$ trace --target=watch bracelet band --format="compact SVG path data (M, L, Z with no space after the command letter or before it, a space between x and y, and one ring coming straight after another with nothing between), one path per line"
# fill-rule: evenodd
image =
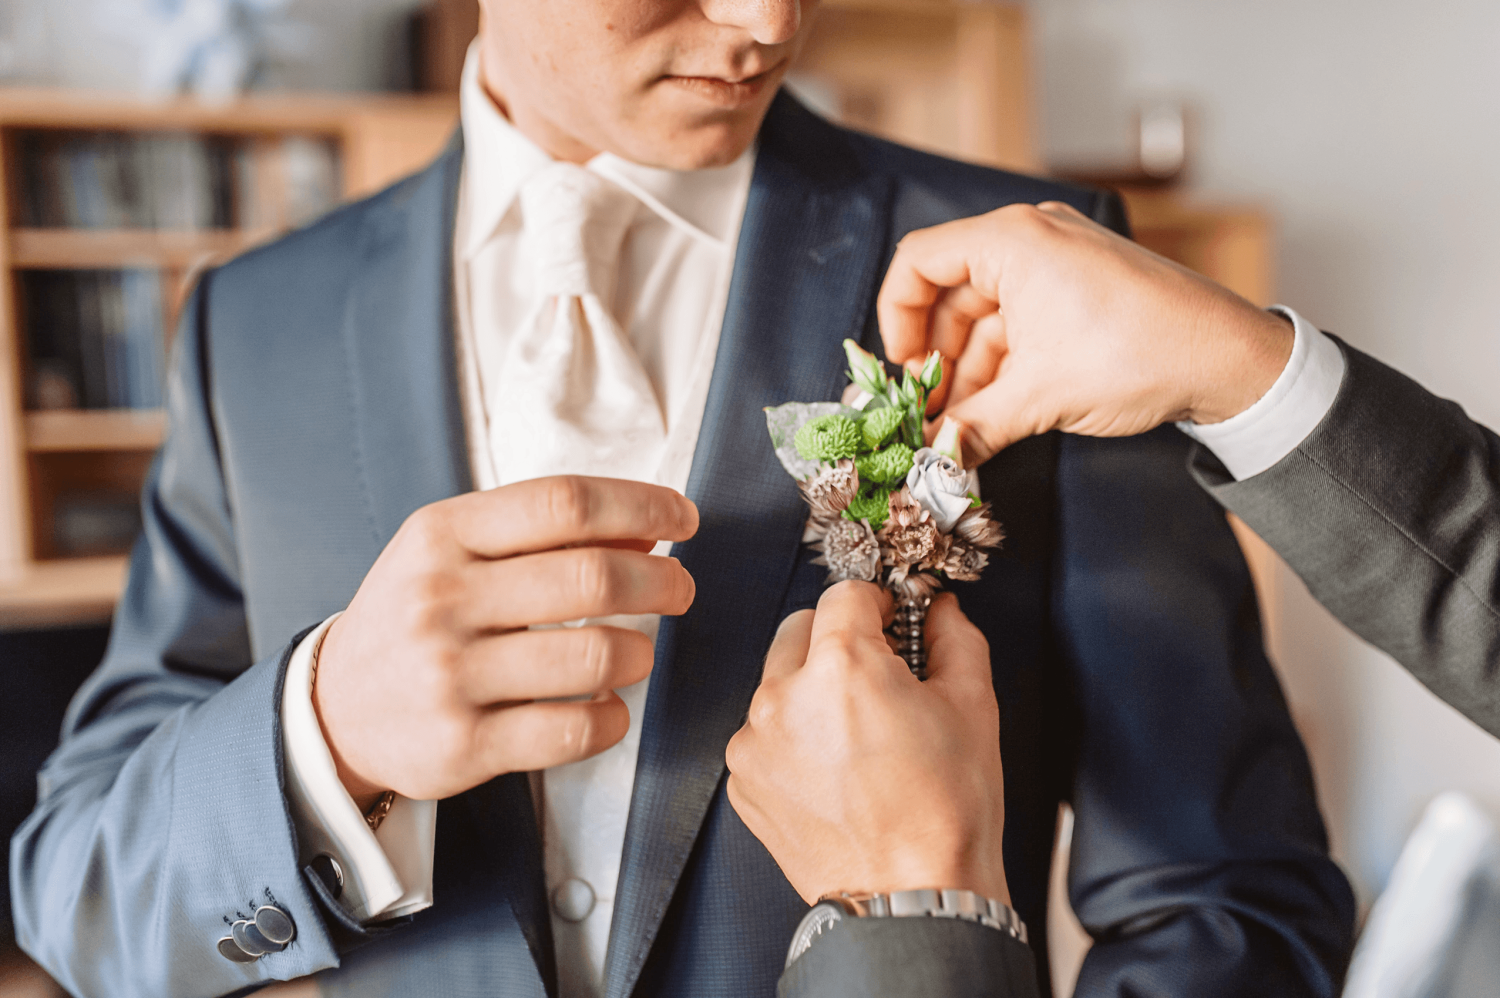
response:
M918 889L861 895L842 894L826 898L841 904L848 913L857 917L944 917L976 922L1006 933L1023 943L1029 943L1025 924L1010 906L968 890L942 889Z
M1013 909L1000 902L967 890L921 889L883 893L856 895L845 893L824 896L805 916L794 934L786 960L788 967L812 946L820 936L846 917L925 917L952 918L979 923L1002 932L1023 944L1029 945L1028 934L1024 923Z

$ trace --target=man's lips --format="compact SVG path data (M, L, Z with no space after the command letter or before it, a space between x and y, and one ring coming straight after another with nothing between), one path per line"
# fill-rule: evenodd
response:
M779 73L782 65L778 65L757 74L737 79L709 76L667 75L663 80L686 90L719 107L731 108L743 106L756 100Z

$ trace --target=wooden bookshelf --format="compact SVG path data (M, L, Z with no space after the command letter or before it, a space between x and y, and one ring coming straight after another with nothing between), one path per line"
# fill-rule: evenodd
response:
M909 145L984 164L1033 173L1041 171L1035 136L1026 8L1016 3L981 3L958 0L825 0L816 14L812 29L793 69L794 77L827 89L838 105L830 110L844 123Z
M95 552L101 542L62 543L59 524L97 518L99 497L133 497L165 430L165 414L154 409L34 408L32 337L22 286L29 274L143 271L159 274L160 330L163 354L189 287L202 269L277 237L298 222L291 154L294 143L319 144L332 150L338 199L359 198L426 164L443 148L457 122L457 102L451 94L413 97L255 97L215 106L190 100L146 101L110 95L23 88L0 89L0 629L106 620L124 581L126 545ZM233 227L106 227L22 224L36 212L21 169L22 136L119 136L124 143L151 136L196 137L233 144L245 173L232 181L256 191L255 217L238 202ZM119 511L106 506L106 519Z
M154 450L160 445L166 428L165 412L157 410L56 410L25 413L25 445L28 452L34 453L83 451Z
M277 229L231 230L73 230L60 229L15 229L10 232L10 259L12 267L20 269L104 269L134 267L186 269L233 256L252 246L273 239L278 233Z

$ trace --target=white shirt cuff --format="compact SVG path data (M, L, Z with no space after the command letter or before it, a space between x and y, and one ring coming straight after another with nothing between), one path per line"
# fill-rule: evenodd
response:
M1295 332L1293 350L1284 370L1266 394L1248 409L1223 422L1213 424L1177 423L1179 429L1211 450L1236 480L1248 479L1272 467L1298 447L1312 433L1333 405L1344 377L1346 362L1337 344L1294 311L1281 305L1271 309L1292 321Z
M431 906L436 801L414 801L398 795L378 830L373 833L339 778L310 698L317 657L323 638L338 614L333 615L308 634L293 652L285 679L281 710L287 793L291 814L299 839L299 862L305 866L322 853L336 860L343 874L343 889L338 901L353 918L362 923L406 915Z

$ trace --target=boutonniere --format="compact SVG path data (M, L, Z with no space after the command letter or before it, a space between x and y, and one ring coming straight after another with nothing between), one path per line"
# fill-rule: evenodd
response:
M928 394L941 383L941 362L936 351L929 355L919 375L907 370L900 381L888 376L880 359L845 339L851 385L842 402L793 402L765 409L772 444L781 463L796 481L810 509L803 540L820 552L814 562L829 568L827 584L851 580L877 582L892 592L896 606L895 634L900 654L919 678L926 676L922 629L928 605L945 580L976 581L1004 534L980 498L976 472L963 468L958 424L946 420L930 447L925 442L923 427Z

